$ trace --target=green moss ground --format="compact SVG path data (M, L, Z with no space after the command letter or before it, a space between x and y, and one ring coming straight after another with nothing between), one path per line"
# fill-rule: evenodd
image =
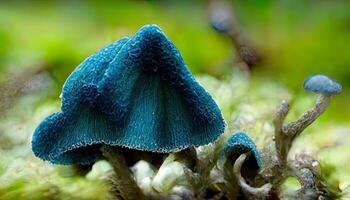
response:
M37 159L31 154L30 144L31 134L38 123L48 114L59 109L60 101L50 101L35 107L34 106L43 94L42 91L24 96L5 117L1 118L0 129L2 133L0 137L1 144L0 155L0 199L106 199L108 195L107 190L108 186L107 177L109 167L105 162L100 162L94 166L92 171L84 177L76 174L70 166L55 166ZM266 148L272 138L273 128L271 123L274 112L279 103L283 99L293 99L290 119L294 119L313 104L316 96L304 93L295 97L286 88L271 80L265 79L249 79L239 72L233 72L221 81L209 76L202 76L198 78L202 85L213 95L223 112L228 126L225 136L237 130L243 130L249 133L261 150ZM330 181L338 181L341 188L345 188L350 182L350 158L350 140L346 136L350 133L350 128L347 124L327 123L321 119L308 128L297 141L292 151L292 155L299 152L307 152L319 158ZM286 190L293 187L292 182L286 185ZM326 112L321 118L328 116Z

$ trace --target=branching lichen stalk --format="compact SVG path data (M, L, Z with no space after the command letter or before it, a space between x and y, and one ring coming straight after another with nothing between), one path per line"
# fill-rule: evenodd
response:
M289 123L284 127L283 126L283 130L287 136L292 138L292 140L299 135L302 131L316 120L325 110L329 104L331 97L323 94L320 94L317 99L315 107L311 109L302 115L297 121Z
M283 124L286 117L289 111L289 105L287 101L283 101L276 113L273 123L274 123L275 131L275 143L278 159L283 162L278 164L285 164L288 151L288 150L285 145L286 140L287 136L284 133L282 129L283 129Z
M278 110L274 120L275 132L275 142L277 153L277 155L282 163L279 164L286 165L288 153L290 149L295 138L300 135L303 130L314 122L325 110L329 104L331 97L323 94L320 94L317 99L315 106L303 114L297 121L291 122L287 124L283 124L289 110L289 106L286 101L282 102L282 103Z

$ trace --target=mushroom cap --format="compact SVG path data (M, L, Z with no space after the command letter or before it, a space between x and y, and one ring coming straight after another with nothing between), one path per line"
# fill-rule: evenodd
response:
M262 164L261 157L259 152L255 144L252 140L246 133L242 132L237 132L230 136L229 138L225 144L223 148L223 152L226 158L231 160L233 161L237 160L240 155L246 153L251 152L252 156L250 156L246 162L249 163L253 163L254 167L260 168Z
M216 31L220 33L224 33L230 30L231 23L230 19L228 19L225 15L225 13L221 13L217 12L218 13L213 13L211 17L210 16L211 25Z
M342 87L339 83L325 75L321 74L314 74L316 75L312 75L305 79L304 84L304 89L315 93L320 93L331 96L332 95L338 94L342 91Z
M212 27L218 32L221 33L225 33L229 31L233 25L233 23L234 17L233 17L229 7L231 6L225 2L216 2L212 4L211 3L210 8L209 19Z
M48 116L35 130L32 140L32 148L35 155L44 160L59 164L71 164L75 163L86 164L92 163L101 157L99 149L101 144L111 145L152 152L171 152L194 146L204 145L214 141L224 132L225 124L220 110L212 98L196 81L189 71L178 50L156 25L148 25L143 27L132 37L122 39L111 44L95 53L78 66L65 82L62 93L62 111Z

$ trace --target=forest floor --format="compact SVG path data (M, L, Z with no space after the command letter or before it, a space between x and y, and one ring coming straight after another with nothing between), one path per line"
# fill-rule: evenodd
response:
M8 110L6 115L0 117L0 199L4 200L28 198L33 200L38 199L108 199L108 184L106 180L110 166L106 161L96 162L91 171L84 175L77 174L71 166L55 166L40 160L31 153L31 137L35 128L45 116L60 109L60 102L57 94L57 100L46 101L38 104L47 91L37 91L23 96L16 100L15 106ZM260 150L266 149L272 143L273 131L272 121L275 111L283 99L291 102L291 111L286 121L293 120L315 104L316 96L306 92L295 95L284 86L272 80L260 78L249 79L246 75L237 72L233 72L220 81L210 76L203 76L197 77L199 81L215 99L222 111L227 124L226 136L236 131L242 130L248 133L256 143ZM329 181L339 185L340 189L345 189L350 183L350 131L350 124L338 123L325 119L327 115L327 109L324 114L302 133L293 146L290 156L303 152L310 154L319 159L321 163L322 172ZM289 180L285 185L284 191L295 190L298 186L297 181Z

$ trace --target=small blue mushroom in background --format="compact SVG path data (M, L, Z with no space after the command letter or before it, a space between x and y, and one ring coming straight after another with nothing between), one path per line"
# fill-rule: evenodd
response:
M226 158L225 165L226 167L231 169L234 164L239 157L243 154L250 153L250 154L244 162L242 166L241 172L243 177L249 181L252 181L257 174L262 165L261 157L259 152L256 146L250 137L244 132L237 132L230 136L222 149L223 153Z
M228 195L233 199L237 199L241 198L241 194L240 190L246 187L250 187L248 185L255 185L255 177L257 176L258 172L262 165L261 157L259 152L256 146L250 137L246 133L242 132L237 132L230 136L224 145L222 151L222 155L224 158L223 171L223 175L225 187L229 194ZM241 186L244 182L245 187ZM240 158L244 158L243 160ZM238 169L236 169L238 165Z
M223 152L226 158L233 162L242 154L251 152L251 155L246 162L249 162L254 167L257 169L261 167L262 165L261 157L259 152L255 144L252 140L246 133L242 132L237 132L230 136L229 138L225 144L223 148Z
M212 26L217 32L222 33L226 33L232 29L233 23L233 17L228 8L224 6L230 6L228 5L211 5L212 9L209 16L210 17L210 21Z
M300 128L290 128L290 131L295 132L290 135L298 134L301 133L303 129L309 125L321 115L325 110L328 106L332 97L337 94L341 93L343 87L336 81L323 74L316 74L310 76L305 80L303 85L305 90L311 92L318 94L316 104L315 106L303 115L302 115L300 119L293 123L294 125Z
M232 31L235 32L238 24L235 18L234 12L233 12L231 3L228 1L211 1L209 5L208 14L210 23L213 29L220 33L221 33L225 34L229 36L232 32Z
M63 87L61 112L55 113L44 119L34 132L32 140L32 150L37 157L55 164L91 164L102 157L100 150L101 145L109 145L143 151L163 153L178 151L186 148L203 145L213 142L224 132L225 124L220 110L212 98L196 81L188 69L179 51L175 46L156 25L148 25L143 27L133 36L121 39L103 48L88 58L77 67L67 79Z
M306 79L305 78L304 84L304 88L305 90L320 94L324 94L325 95L330 96L338 94L342 91L342 87L339 83L325 75L321 74L314 74L316 75L312 75Z

